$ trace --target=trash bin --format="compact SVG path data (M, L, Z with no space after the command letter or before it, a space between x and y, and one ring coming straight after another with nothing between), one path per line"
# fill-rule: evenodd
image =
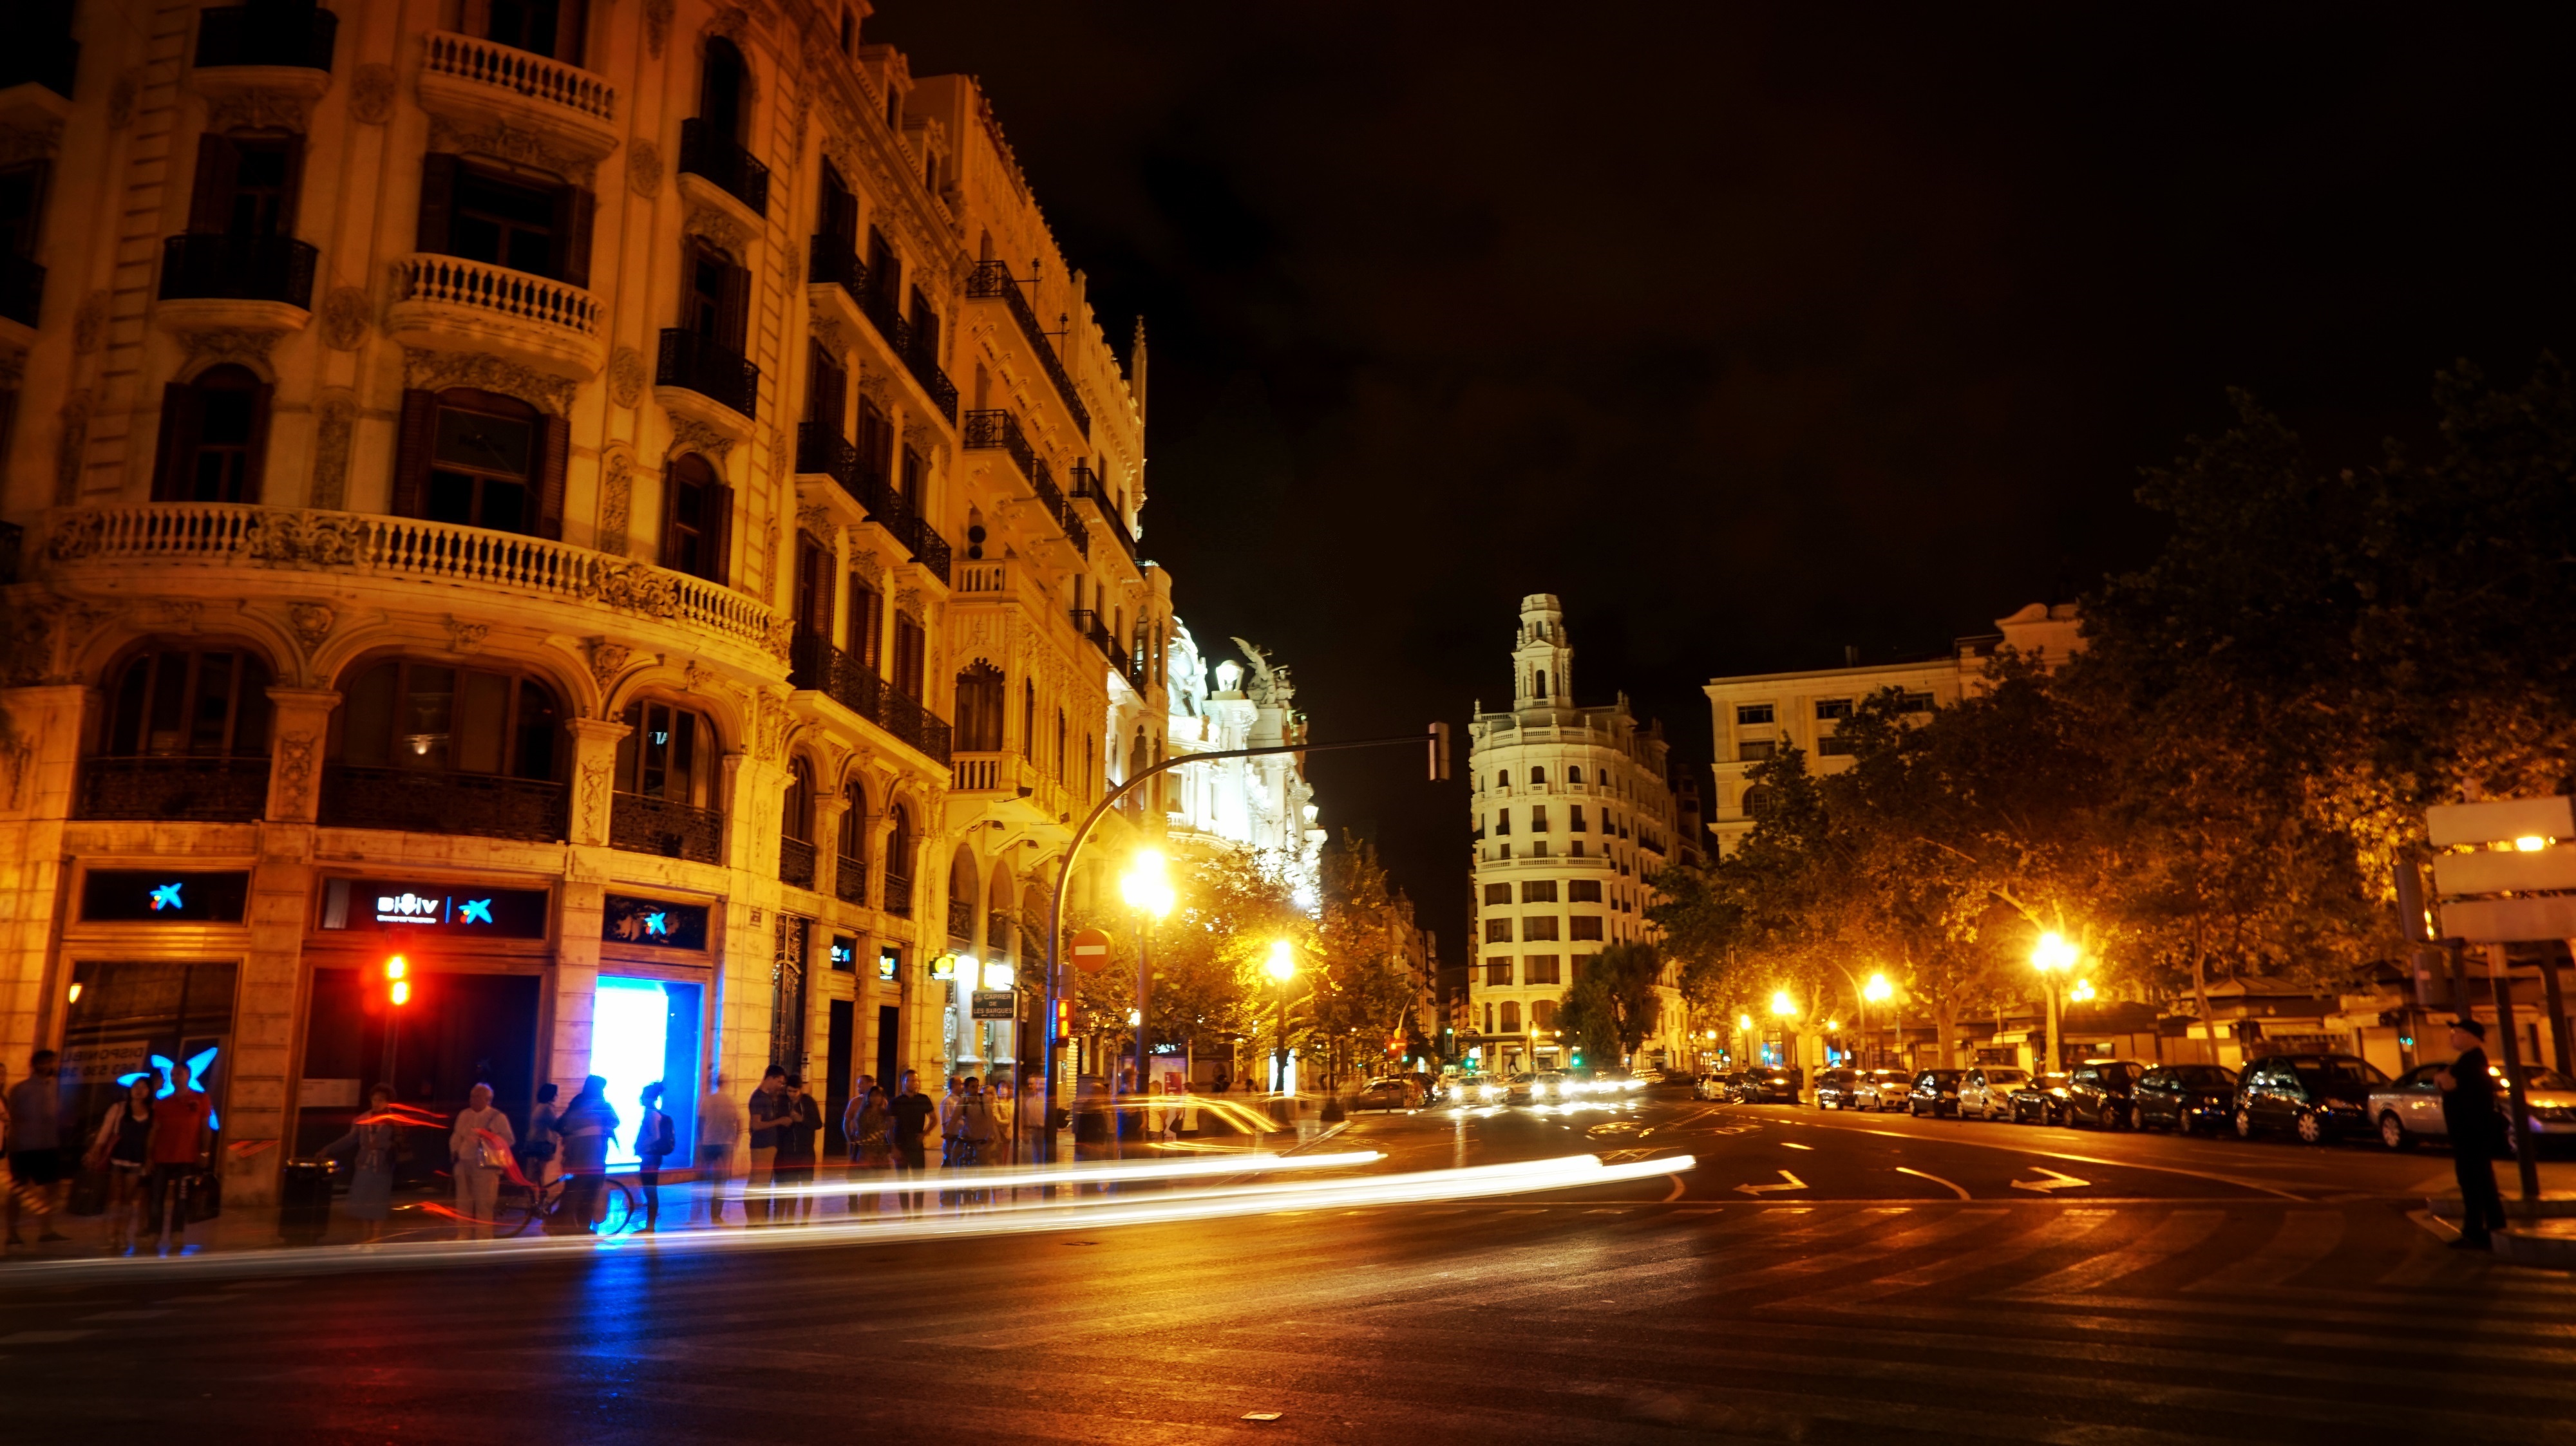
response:
M279 1230L284 1243L295 1245L319 1245L327 1232L333 1200L332 1185L336 1164L331 1160L286 1162L281 1168Z

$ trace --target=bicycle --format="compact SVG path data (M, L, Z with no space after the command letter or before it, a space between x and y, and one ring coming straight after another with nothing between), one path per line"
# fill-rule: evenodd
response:
M533 1224L545 1221L549 1233L584 1233L571 1220L560 1220L571 1175L541 1182L520 1176L502 1181L495 1209L495 1236L509 1239L523 1234ZM644 1219L634 1187L625 1178L604 1175L599 1179L598 1212L588 1233L601 1237L612 1237L635 1231Z

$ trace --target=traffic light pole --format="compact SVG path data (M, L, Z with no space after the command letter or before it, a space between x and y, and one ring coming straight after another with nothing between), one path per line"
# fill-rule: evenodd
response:
M1046 973L1044 1028L1040 1044L1044 1052L1044 1093L1039 1124L1045 1162L1054 1162L1056 1134L1054 1115L1058 1093L1058 1001L1064 987L1060 955L1066 898L1081 851L1100 822L1129 794L1154 776L1188 764L1243 758L1409 745L1428 747L1428 782L1449 780L1450 732L1446 722L1434 722L1424 734L1324 743L1302 743L1174 756L1140 770L1106 794L1080 824L1060 864L1051 903L1045 955ZM1013 1158L1021 1158L1020 1135L1029 1111L1023 1097L1013 1111ZM1023 1006L1019 989L1014 990L1014 1039L1026 1038L1019 1028ZM1140 1079L1145 1066L1141 1052L1137 1062Z

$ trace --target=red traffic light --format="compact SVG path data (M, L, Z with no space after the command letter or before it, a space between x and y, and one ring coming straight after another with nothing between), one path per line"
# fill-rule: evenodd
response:
M392 1005L403 1006L408 1004L411 994L411 986L408 977L408 960L402 955L394 955L384 963L384 973L388 983L388 999Z

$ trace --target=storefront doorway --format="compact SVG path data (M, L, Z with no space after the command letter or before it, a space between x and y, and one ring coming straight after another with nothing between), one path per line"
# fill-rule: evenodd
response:
M408 1001L394 1006L377 971L353 967L316 967L313 981L294 1141L297 1158L305 1158L346 1132L377 1084L391 1082L398 1104L447 1119L466 1106L472 1085L486 1083L520 1135L526 1130L536 1080L541 978L535 973L472 973L412 968ZM447 1135L440 1129L407 1130L408 1157L397 1178L423 1177L447 1166Z
M64 1143L79 1148L136 1077L150 1077L158 1097L174 1093L174 1065L186 1064L192 1076L191 1088L208 1096L220 1151L230 1072L238 965L232 962L198 963L76 961L62 1051Z

